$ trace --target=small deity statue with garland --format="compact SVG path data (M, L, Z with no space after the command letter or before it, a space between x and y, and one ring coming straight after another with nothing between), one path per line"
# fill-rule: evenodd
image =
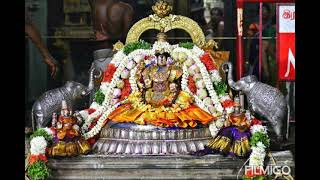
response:
M234 112L230 114L226 119L225 123L224 128L221 128L217 135L209 141L208 145L206 146L204 150L201 150L192 154L199 156L209 154L220 153L227 156L238 157L245 157L249 156L251 152L250 141L251 134L250 131L250 123L247 118L246 114L241 112L240 100L238 96L234 98Z
M87 154L90 150L90 145L81 135L79 129L79 125L81 118L78 118L78 113L72 114L72 110L68 109L67 104L64 99L62 102L62 106L61 113L58 119L56 113L53 114L51 131L52 129L54 133L53 143L52 147L49 148L48 152L49 156L53 157L60 156L62 157L67 156L75 156L81 154Z

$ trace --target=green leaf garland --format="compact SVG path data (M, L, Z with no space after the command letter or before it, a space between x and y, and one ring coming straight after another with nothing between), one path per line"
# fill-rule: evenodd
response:
M193 49L194 44L190 42L181 42L180 44L179 42L179 47L182 47L188 49Z
M95 94L95 98L94 96L95 102L96 102L100 105L102 105L103 102L105 98L105 95L103 94L101 89L97 90L97 92Z
M28 166L27 173L29 177L33 180L43 180L48 178L50 174L50 171L47 166L45 162L38 160L38 161Z
M227 90L227 85L223 82L221 81L217 83L214 83L214 86L217 94L220 95L224 95L225 94Z
M142 40L139 40L141 41L130 43L129 43L124 47L123 52L127 55L134 51L134 50L141 49L151 49L151 44Z
M261 132L258 132L254 133L250 139L250 145L254 147L256 146L256 145L259 141L263 143L266 147L266 148L270 147L270 140L267 134L265 134Z

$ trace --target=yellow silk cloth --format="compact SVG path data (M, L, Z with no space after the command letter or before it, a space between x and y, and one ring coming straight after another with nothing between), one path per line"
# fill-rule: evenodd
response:
M171 127L177 125L182 128L191 127L195 127L199 123L204 124L204 125L216 119L215 117L205 111L194 105L192 105L185 109L181 110L177 112L169 112L164 110L160 107L155 109L155 111L149 111L148 109L144 110L138 108L134 108L130 103L120 106L109 115L108 118L109 119L116 122L132 122L143 125L146 124L150 124L158 126L167 127Z
M212 149L218 150L218 151L226 153L231 153L236 155L240 157L243 157L247 155L251 148L250 147L250 143L248 138L247 137L243 137L240 139L232 142L230 138L223 136L219 135L214 138L210 140L207 146L211 148Z
M91 149L91 147L89 143L85 139L81 138L80 139L74 142L68 142L60 141L52 146L48 148L48 154L50 157L54 157L61 156L61 157L68 156L76 156L80 154L87 154Z

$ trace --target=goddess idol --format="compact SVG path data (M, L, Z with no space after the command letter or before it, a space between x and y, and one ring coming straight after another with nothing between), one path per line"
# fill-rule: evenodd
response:
M203 32L196 22L184 16L170 14L172 7L163 1L158 1L152 9L156 13L135 23L128 33L125 46L120 41L113 46L116 52L104 72L103 79L99 89L95 95L94 101L88 109L80 111L84 123L81 129L83 136L93 144L93 151L99 154L186 154L203 149L211 137L216 135L222 126L225 119L222 115L224 111L230 114L233 110L232 101L226 92L226 87L219 74L217 65L212 56L212 51L207 51L215 46L214 40L206 43ZM166 32L177 28L182 29L189 33L193 42L181 43L172 45L167 42ZM148 29L156 29L160 31L155 42L151 44L139 39L140 35Z
M130 94L126 102L121 105L109 115L107 119L117 122L131 122L142 125L149 124L162 127L179 127L184 128L191 127L195 127L199 124L205 125L217 118L203 110L194 104L194 100L192 96L185 91L181 90L179 79L181 82L182 70L170 57L170 53L162 50L156 50L155 55L147 65L143 60L137 66L136 80L138 84L139 90ZM165 34L159 32L158 37L158 42L165 42Z

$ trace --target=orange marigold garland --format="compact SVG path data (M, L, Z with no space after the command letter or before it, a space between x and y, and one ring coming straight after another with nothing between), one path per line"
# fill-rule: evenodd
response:
M44 154L41 154L37 155L30 155L29 160L30 165L38 161L39 160L44 162L48 162L47 158Z
M234 106L234 102L230 99L228 99L224 101L220 104L225 108L232 107Z
M111 81L116 70L117 69L114 64L108 64L107 67L107 69L104 74L103 82L111 82Z
M128 79L123 79L124 83L124 86L121 93L120 100L124 100L125 98L129 96L131 89L130 84Z
M206 51L203 56L200 57L201 62L203 63L209 72L217 69L215 64L213 60L210 55L210 53Z
M197 90L197 88L192 76L189 76L188 79L188 87L193 94L196 94Z

